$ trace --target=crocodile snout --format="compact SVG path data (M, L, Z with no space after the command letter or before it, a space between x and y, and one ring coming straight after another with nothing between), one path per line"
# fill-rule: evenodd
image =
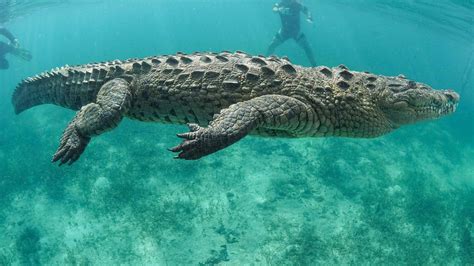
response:
M447 90L442 93L447 97L449 103L456 104L459 102L460 98L459 94L451 90Z

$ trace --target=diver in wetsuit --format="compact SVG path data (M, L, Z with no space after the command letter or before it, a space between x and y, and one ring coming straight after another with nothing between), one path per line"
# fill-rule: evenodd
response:
M280 45L286 41L291 38L295 40L300 47L304 50L312 66L316 66L316 62L311 48L306 38L305 34L300 32L300 13L302 13L306 16L309 23L313 23L312 17L307 7L303 6L299 1L295 0L282 0L281 2L276 4L273 8L273 12L279 13L281 20L282 27L276 35L268 48L267 54L269 55L273 54L276 48Z
M31 61L32 57L30 52L24 49L20 48L19 44L18 39L15 38L11 32L4 27L0 25L0 35L2 35L10 41L8 44L4 42L0 41L0 69L8 69L9 67L9 63L5 57L9 53L18 57L26 61Z

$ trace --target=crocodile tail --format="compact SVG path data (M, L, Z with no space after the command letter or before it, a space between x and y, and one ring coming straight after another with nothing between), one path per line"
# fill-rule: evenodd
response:
M101 86L113 78L140 73L147 73L151 68L153 64L158 64L161 62L155 58L149 58L150 60L146 62L142 60L131 59L123 62L118 60L110 62L95 63L86 65L70 66L61 67L24 80L19 84L13 94L12 101L15 109L15 113L18 114L32 107L42 104L50 103L75 110L79 110L82 106L94 101Z
M80 109L80 107L94 100L97 94L98 89L104 80L91 79L91 74L97 72L97 76L106 74L99 70L89 73L81 69L66 66L62 68L43 73L34 77L26 79L19 83L13 94L12 101L16 115L32 107L43 104L53 104L76 110Z
M57 82L60 77L49 73L45 73L40 75L39 75L32 78L28 78L19 83L13 94L12 101L16 115L34 106L47 103L54 103L52 96Z

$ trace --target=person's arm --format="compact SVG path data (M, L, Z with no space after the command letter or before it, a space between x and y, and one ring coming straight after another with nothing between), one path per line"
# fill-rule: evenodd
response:
M306 16L307 20L309 23L313 23L313 20L312 15L308 8L305 6L301 5L301 9L303 14Z
M4 36L8 39L10 40L10 41L13 45L17 45L18 43L18 41L10 31L5 28L0 26L0 34Z

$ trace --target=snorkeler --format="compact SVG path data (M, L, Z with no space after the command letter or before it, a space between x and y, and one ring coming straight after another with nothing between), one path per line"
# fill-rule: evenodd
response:
M11 43L7 43L0 41L0 69L8 69L9 67L9 63L5 57L9 53L18 57L26 61L31 61L32 57L31 53L28 51L24 49L20 48L19 42L18 41L9 30L2 26L0 26L0 35L2 35L7 38L10 42Z
M312 17L307 7L303 6L298 0L283 0L279 3L276 3L273 9L274 12L279 13L281 20L282 27L279 31L275 36L268 48L267 54L269 55L273 54L276 48L283 43L292 37L297 43L305 52L312 66L316 66L316 62L311 48L306 38L305 34L300 32L300 13L306 14L306 19L309 23L313 23Z

